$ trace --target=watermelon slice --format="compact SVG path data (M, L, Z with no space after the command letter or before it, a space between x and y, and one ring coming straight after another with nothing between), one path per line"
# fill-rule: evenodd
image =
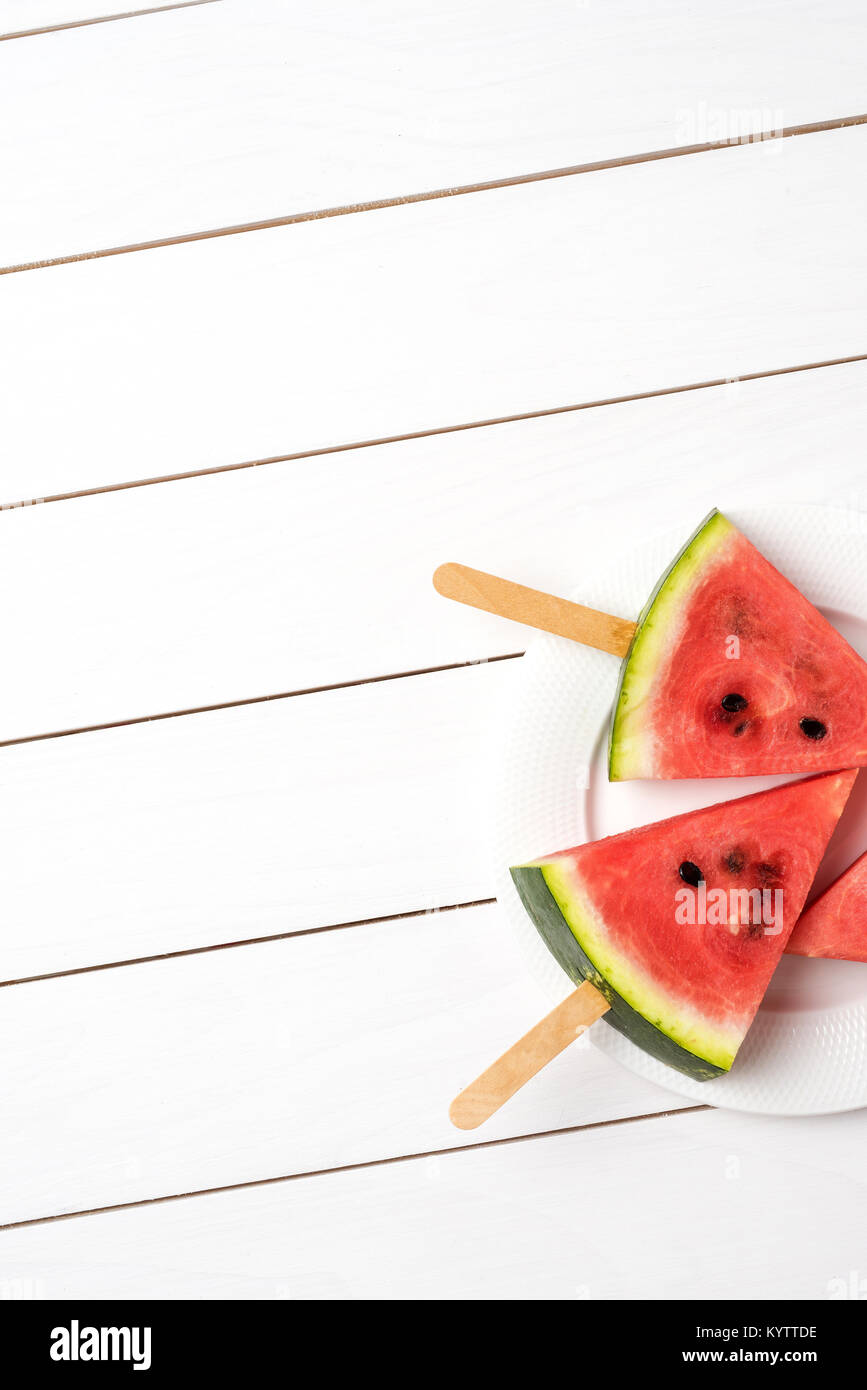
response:
M611 1002L605 1019L646 1051L697 1080L727 1072L750 1025L804 903L818 865L858 773L851 771L805 779L571 849L510 870L519 894L542 937L564 970L577 984L588 978Z
M865 853L828 888L804 913L793 932L786 949L789 954L867 962L867 853Z
M663 576L643 612L622 669L610 736L609 773L611 781L816 772L867 765L867 664L819 612L759 552L724 516L715 510L692 537Z

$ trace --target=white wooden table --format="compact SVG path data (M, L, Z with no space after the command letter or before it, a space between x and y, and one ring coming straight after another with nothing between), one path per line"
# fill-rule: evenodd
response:
M0 1L0 444L0 548L4 668L0 697L0 1046L0 1295L7 1297L827 1297L866 1274L865 1114L786 1122L692 1108L579 1043L476 1136L448 1126L449 1098L535 1018L540 1004L492 899L484 740L519 671L524 635L491 617L443 603L429 583L435 564L453 558L563 592L577 571L676 524L687 533L709 506L782 499L866 507L867 278L864 263L867 13L859 0L653 0L408 0L219 0L112 19L118 0Z

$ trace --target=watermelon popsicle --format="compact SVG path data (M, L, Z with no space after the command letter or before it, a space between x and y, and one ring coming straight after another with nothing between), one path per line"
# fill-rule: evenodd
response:
M867 664L817 609L719 512L714 510L690 538L663 574L635 624L459 565L442 565L433 580L443 595L610 652L624 659L614 704L609 747L609 776L611 781L808 773L867 766Z
M802 909L819 864L857 776L856 770L815 776L556 853L512 869L512 877L524 905L549 950L578 989L521 1042L459 1095L449 1113L459 1128L476 1128L592 1020L601 1017L654 1057L701 1082L730 1070Z
M862 766L867 762L867 665L822 614L717 510L705 520L662 576L640 617L623 666L614 709L609 748L609 779L698 777L813 772Z
M825 958L867 962L867 853L865 853L831 884L803 913L789 941L787 949L790 954L814 958Z

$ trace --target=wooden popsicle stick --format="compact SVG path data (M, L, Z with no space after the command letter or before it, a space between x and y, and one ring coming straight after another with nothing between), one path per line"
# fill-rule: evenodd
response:
M636 628L636 623L455 563L446 563L436 570L433 577L434 586L440 594L454 600L621 657L626 655Z
M603 994L590 982L586 981L537 1024L455 1098L449 1109L450 1120L457 1127L464 1130L476 1128L489 1118L512 1096L610 1007Z

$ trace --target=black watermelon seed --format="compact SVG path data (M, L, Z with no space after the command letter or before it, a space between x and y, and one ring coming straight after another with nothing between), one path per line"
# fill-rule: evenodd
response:
M780 870L777 866L764 862L760 862L757 867L761 885L766 886L780 879L782 875Z
M722 708L730 713L737 713L747 708L748 702L745 697L736 693L725 694L721 701Z
M690 861L683 861L679 867L679 874L682 880L691 886L696 887L704 880L704 876L698 866Z
M800 720L800 728L806 737L817 741L823 739L827 733L827 729L824 723L816 719L805 717Z
M735 736L740 736L744 734L749 727L749 721L744 721L735 727L733 731Z
M732 850L725 857L725 865L730 873L737 874L743 870L745 862L745 855L739 850Z

